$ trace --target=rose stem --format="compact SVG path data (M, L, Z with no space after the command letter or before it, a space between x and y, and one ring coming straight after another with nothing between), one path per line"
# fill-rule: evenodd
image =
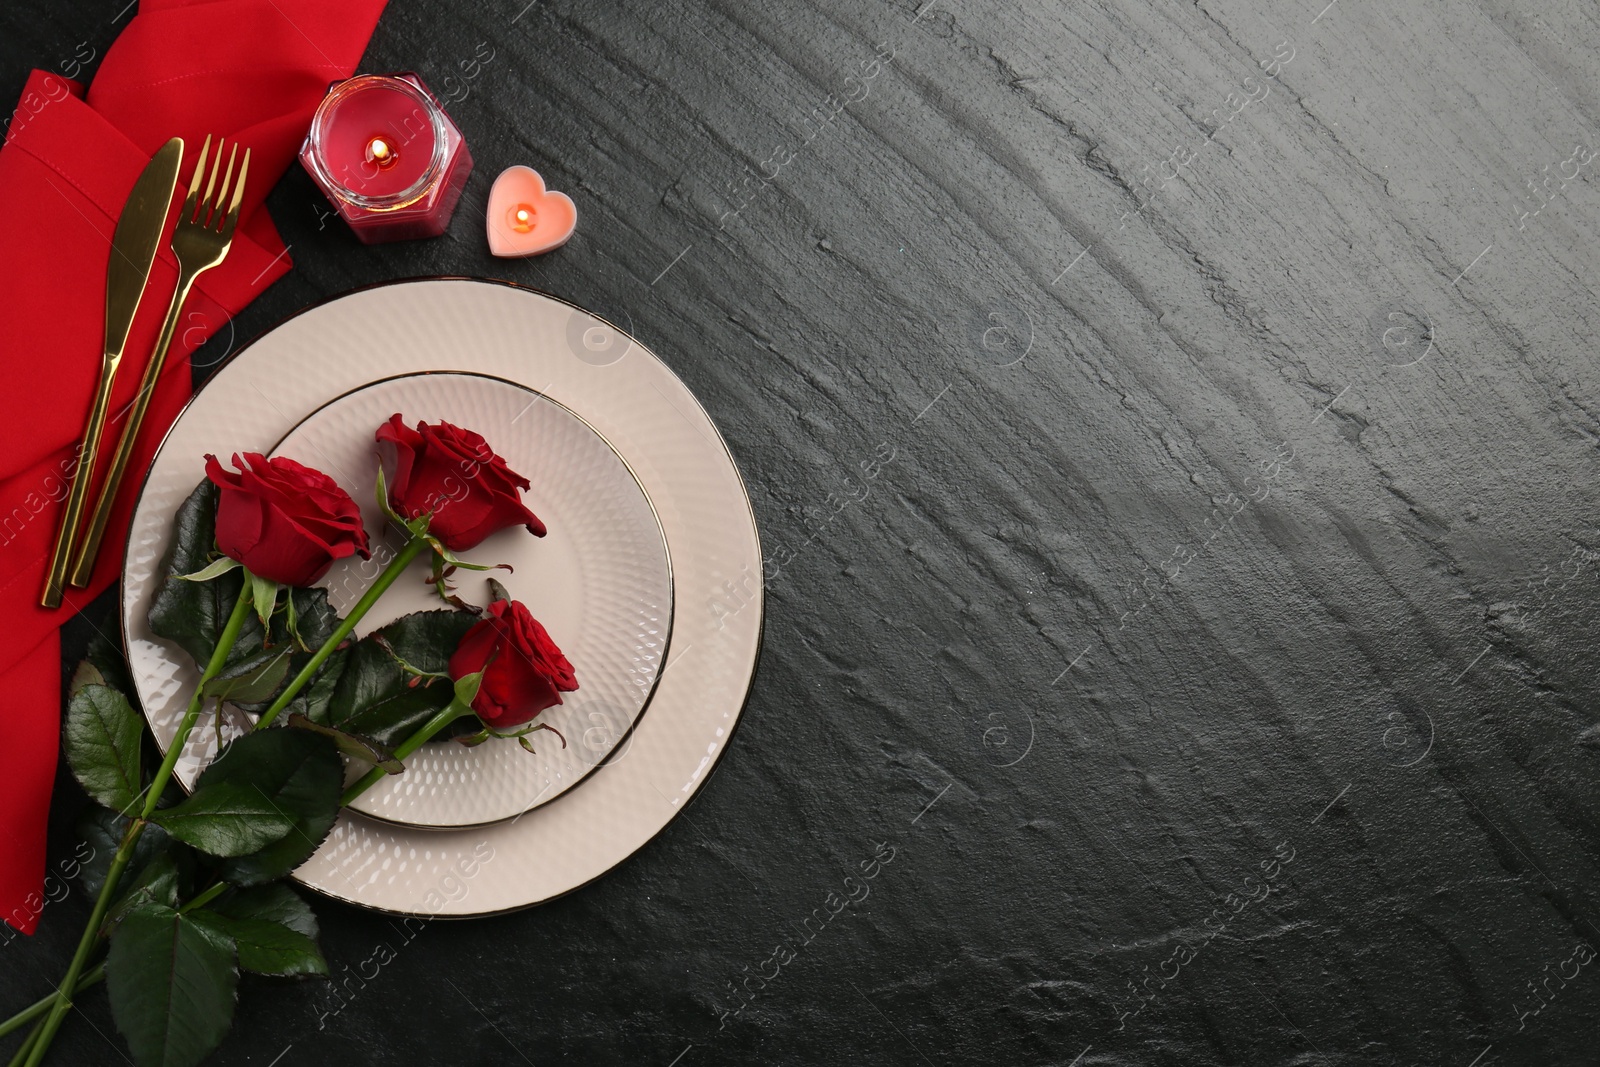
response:
M422 537L413 537L401 550L358 601L351 611L256 723L254 729L265 729L298 693L332 653L350 634L359 621L402 572L429 543Z
M5 1037L28 1021L42 1015L49 1009L55 998L53 994L44 998L0 1024L0 1038ZM180 907L179 912L185 913L202 908L230 887L226 882L217 882ZM81 992L104 979L104 962L84 973L74 992ZM20 1063L32 1045L37 1033L31 1034L17 1054L15 1062ZM42 1028L42 1023L35 1030Z
M457 718L472 714L472 709L453 699L447 707L439 712L423 726L394 749L394 756L398 759L405 759ZM374 784L386 777L387 773L381 767L375 767L362 778L347 789L341 798L341 806L347 806Z
M12 1058L8 1062L8 1067L18 1067L31 1052L44 1025L42 1017L28 1033ZM52 1002L52 998L47 998L47 1003Z
M99 933L121 877L132 857L134 848L157 804L196 723L203 703L202 693L206 685L223 667L248 615L251 596L251 583L245 582L165 757L148 787L142 814L130 823L118 848L68 970L53 1000L53 1006L26 1062L27 1067L38 1066L71 1006L71 999L88 958L99 938Z
M42 1015L49 1009L55 999L55 994L47 996L0 1024L0 1038L8 1035L29 1021ZM85 972L80 979L74 992L81 992L104 979L104 964L102 963Z

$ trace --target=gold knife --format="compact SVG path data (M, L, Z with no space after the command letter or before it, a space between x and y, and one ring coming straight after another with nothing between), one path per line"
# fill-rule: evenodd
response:
M116 225L107 272L104 348L99 383L88 418L69 494L58 527L41 604L48 609L60 605L66 572L94 470L115 379L135 314L145 289L168 214L184 146L181 138L172 138L155 154L133 187Z

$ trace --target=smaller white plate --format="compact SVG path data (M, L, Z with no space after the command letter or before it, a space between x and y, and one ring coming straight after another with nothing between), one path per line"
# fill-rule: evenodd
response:
M424 828L460 828L509 819L556 798L592 772L630 732L654 690L671 629L672 602L670 563L659 519L631 470L606 440L570 410L533 389L496 378L460 372L434 372L380 380L330 401L295 426L272 451L328 473L356 499L371 540L372 560L340 560L319 583L341 615L349 611L404 541L378 510L375 489L380 454L373 433L397 411L408 424L445 421L479 432L512 469L531 482L522 500L547 526L546 537L534 537L520 526L494 534L461 557L473 563L508 563L513 570L456 571L452 580L461 599L481 605L489 601L487 578L492 575L542 623L573 665L580 688L540 716L566 738L566 747L548 730L530 735L538 754L526 752L515 739L493 738L471 749L449 740L429 743L407 759L404 773L379 781L351 806L375 818ZM355 630L360 637L410 612L448 607L426 582L427 564L420 559L383 596ZM214 748L216 732L201 723L190 741ZM246 725L236 710L225 724L225 735Z

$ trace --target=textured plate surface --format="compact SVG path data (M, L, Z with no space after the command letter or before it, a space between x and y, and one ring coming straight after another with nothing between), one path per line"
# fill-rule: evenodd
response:
M751 684L762 628L761 551L747 493L723 441L689 390L659 359L606 322L548 296L500 284L463 280L428 280L358 291L310 309L271 331L222 366L169 432L143 488L131 527L124 572L123 621L137 688L159 740L170 739L197 672L144 623L176 507L202 476L204 453L272 449L308 411L381 378L441 369L487 374L522 383L569 407L603 435L633 470L657 512L666 540L674 582L672 651L645 716L581 787L514 819L464 830L427 830L396 825L347 811L317 854L295 874L306 885L350 902L399 913L467 916L525 907L568 892L603 874L653 838L702 784L729 741Z
M492 536L462 556L471 563L508 563L512 570L492 572L513 596L527 604L573 663L580 689L541 718L574 742L563 747L552 733L534 734L535 756L510 739L492 739L471 749L448 741L429 744L408 759L406 774L386 778L356 801L357 811L421 827L468 826L508 818L555 798L591 772L632 728L654 687L670 625L672 583L663 536L654 512L631 471L605 440L565 407L521 385L483 376L448 373L403 376L374 383L322 406L294 428L274 452L331 473L361 505L366 528L373 534L373 558L336 563L322 582L336 611L347 613L403 542L380 513L373 493L379 461L372 431L398 411L409 425L444 420L479 432L510 466L532 482L523 500L547 526L547 535L538 539L519 526ZM362 635L406 613L444 607L429 587L409 578L396 583L357 628ZM460 569L455 576L458 595L475 604L488 603L487 580L481 572ZM217 732L200 728L191 736L209 760Z

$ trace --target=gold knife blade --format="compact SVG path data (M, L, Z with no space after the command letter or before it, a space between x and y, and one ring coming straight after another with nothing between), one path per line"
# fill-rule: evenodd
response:
M184 148L182 138L172 138L151 159L134 185L120 215L113 238L107 272L104 346L100 379L86 425L68 497L60 519L41 604L48 609L60 605L65 576L94 469L115 378L135 314L140 303L165 226Z
M183 139L174 137L155 154L136 182L120 216L113 238L112 253L108 264L104 351L121 356L160 244L177 179L184 147Z

